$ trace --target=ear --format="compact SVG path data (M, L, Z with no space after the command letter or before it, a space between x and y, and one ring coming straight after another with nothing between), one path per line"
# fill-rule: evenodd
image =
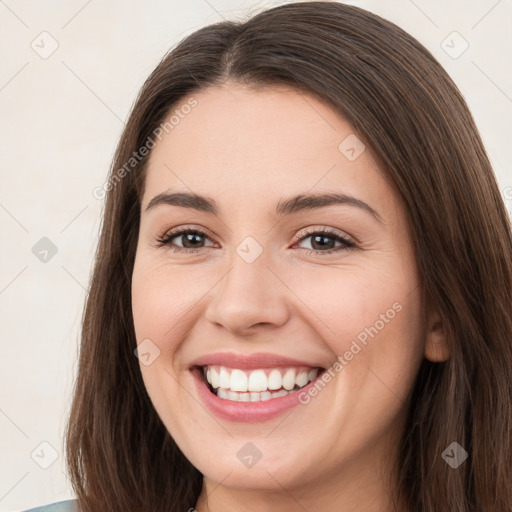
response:
M442 320L439 314L435 312L429 319L427 323L427 329L425 339L425 357L432 362L443 362L450 358L450 352Z

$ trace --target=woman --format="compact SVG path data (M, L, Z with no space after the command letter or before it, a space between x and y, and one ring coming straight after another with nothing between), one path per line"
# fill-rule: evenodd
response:
M503 511L512 509L511 463L512 343L512 240L510 224L492 169L467 105L451 79L424 47L395 25L359 8L331 2L304 2L272 8L242 23L224 22L206 27L187 37L162 60L143 86L120 141L109 179L99 193L106 193L105 212L93 276L85 310L78 377L66 436L68 464L77 500L68 504L83 512L230 511Z

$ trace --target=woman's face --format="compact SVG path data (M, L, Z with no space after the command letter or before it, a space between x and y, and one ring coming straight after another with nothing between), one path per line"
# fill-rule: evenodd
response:
M132 285L133 317L143 379L157 413L187 458L211 481L220 483L222 488L299 491L304 486L337 484L347 475L371 486L380 478L381 465L390 465L402 431L407 399L427 345L415 255L400 198L384 179L368 147L364 148L346 119L316 98L282 87L256 91L236 84L196 92L172 110L182 113L162 135L150 157L141 212L141 221ZM212 393L203 376L205 371L220 395ZM328 194L339 200L307 199ZM184 229L201 230L197 233L174 234ZM160 194L184 194L166 198Z

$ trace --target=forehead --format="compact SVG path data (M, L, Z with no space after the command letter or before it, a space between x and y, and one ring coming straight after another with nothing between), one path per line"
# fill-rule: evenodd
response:
M322 148L336 154L339 136L353 132L350 126L342 117L316 98L282 86L258 90L236 84L229 84L220 88L212 87L195 93L184 99L170 111L176 123L153 151L152 160L170 151L180 149L182 160L187 157L208 157L209 161L224 160L235 162L243 157L256 155L266 160L286 154L288 160L314 156L310 153ZM195 106L188 113L177 116L191 98L195 99Z
M152 152L147 170L144 205L156 194L170 188L177 188L200 194L223 196L232 203L256 199L268 199L274 194L278 197L309 191L320 192L340 191L357 196L366 201L393 201L397 199L386 184L371 152L371 148L364 146L348 121L324 102L311 95L282 86L274 86L259 90L236 84L229 84L222 87L213 87L193 93L172 108L166 119L173 117L172 129L163 133ZM362 153L354 159L349 146ZM194 107L183 108L188 104Z

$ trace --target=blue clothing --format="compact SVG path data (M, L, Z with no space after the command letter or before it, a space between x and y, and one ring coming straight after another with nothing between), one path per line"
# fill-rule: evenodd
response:
M35 508L25 511L26 512L76 512L76 500L66 500Z

